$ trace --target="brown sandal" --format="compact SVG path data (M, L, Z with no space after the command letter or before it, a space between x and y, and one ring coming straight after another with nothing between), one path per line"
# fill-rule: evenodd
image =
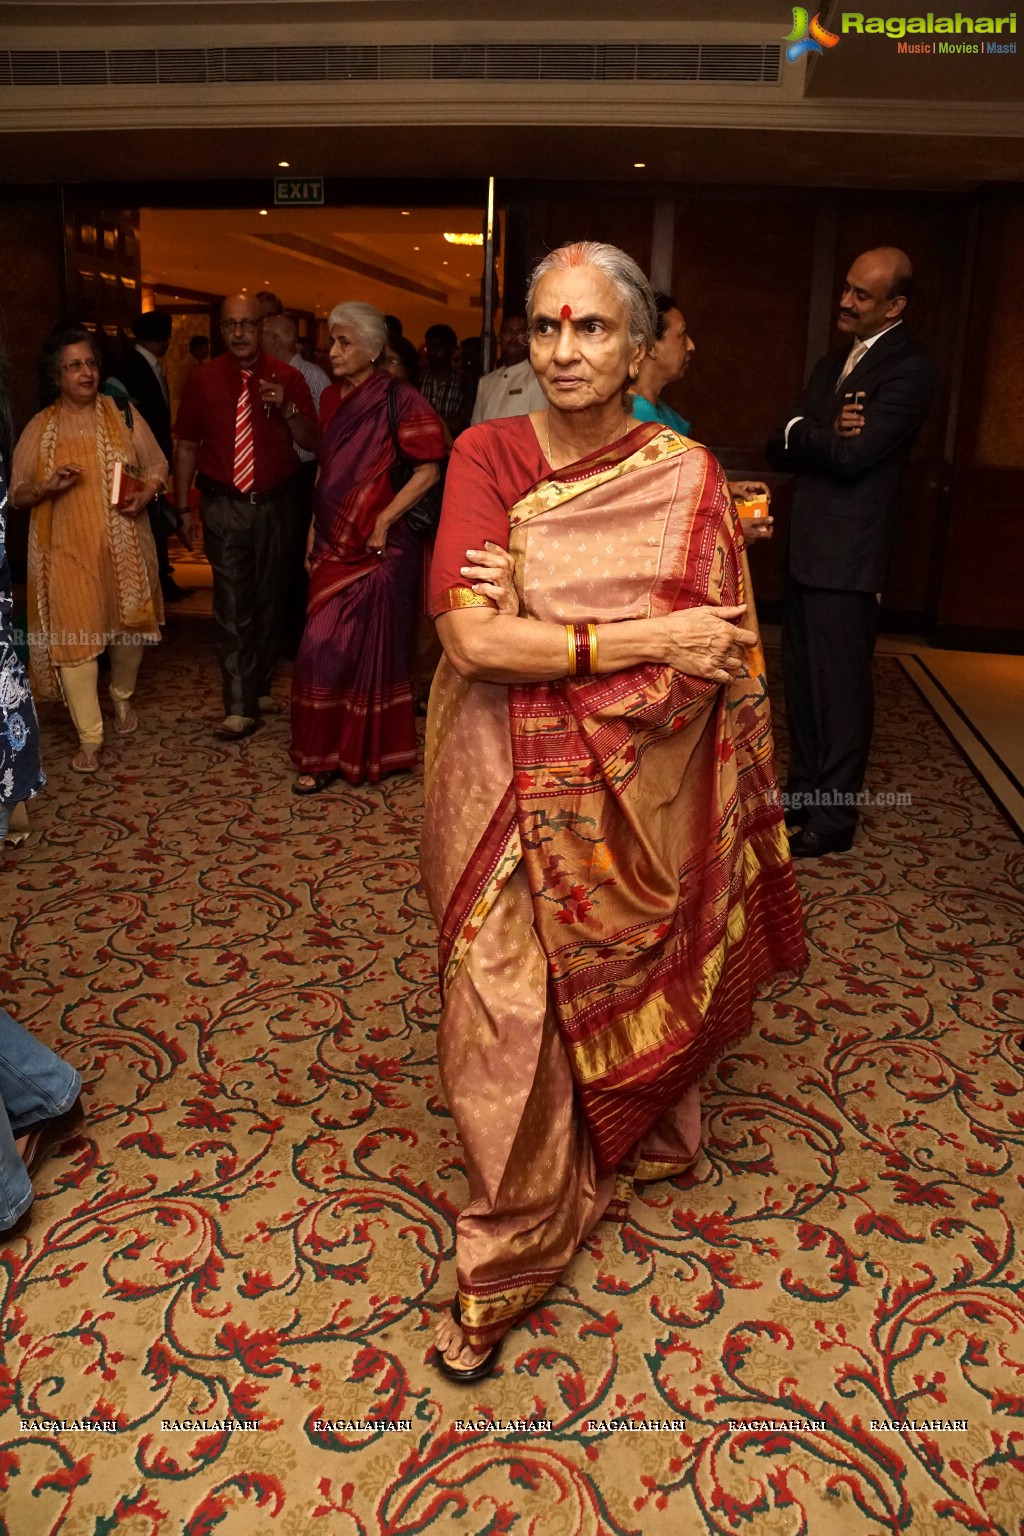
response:
M98 769L100 748L82 745L70 762L70 766L73 771L83 774L93 773Z

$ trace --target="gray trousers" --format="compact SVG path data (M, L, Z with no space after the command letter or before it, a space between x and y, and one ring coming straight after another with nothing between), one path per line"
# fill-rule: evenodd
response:
M204 547L213 571L213 615L222 677L224 714L257 717L259 697L270 694L274 668L280 654L285 575L282 557L287 533L295 521L294 489L290 484L256 506L243 498L215 495L203 498Z

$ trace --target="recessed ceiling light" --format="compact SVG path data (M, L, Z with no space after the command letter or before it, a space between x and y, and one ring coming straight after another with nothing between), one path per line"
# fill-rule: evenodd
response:
M634 162L634 168L646 168L646 162Z
M447 266L449 261L445 260L441 264Z
M401 210L402 216L410 216L410 211L408 210Z
M290 162L286 160L280 160L278 163L279 168L290 168Z
M260 216L267 216L268 210L264 208L259 210Z

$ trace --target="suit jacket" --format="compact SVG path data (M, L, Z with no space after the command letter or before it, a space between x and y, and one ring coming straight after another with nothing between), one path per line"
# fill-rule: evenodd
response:
M767 443L766 454L772 469L797 473L787 558L790 575L805 585L842 590L880 591L884 586L894 532L902 468L913 440L929 408L936 384L935 366L902 323L881 335L837 390L836 385L849 349L834 351L816 363L802 398L786 418L801 417L790 430L787 448L784 425L774 430ZM844 437L831 426L846 393L863 390L864 428L858 436Z
M153 434L169 466L173 463L173 441L170 410L152 366L133 347L119 362L113 373L121 380Z

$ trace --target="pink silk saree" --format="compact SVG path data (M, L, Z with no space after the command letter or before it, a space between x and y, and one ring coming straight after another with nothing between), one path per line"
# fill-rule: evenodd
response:
M755 990L772 976L805 963L802 920L777 787L763 657L759 643L749 654L747 675L726 686L699 681L653 663L611 675L508 687L465 681L443 660L434 683L428 724L424 882L438 926L444 1012L438 1037L442 1074L467 1156L471 1199L458 1242L459 1289L466 1336L481 1349L513 1324L554 1281L611 1199L615 1172L649 1178L684 1165L671 1117L712 1060L750 1029ZM721 469L706 450L653 423L605 451L545 477L508 510L522 612L538 620L606 624L701 604L748 603L747 626L756 628L740 535ZM521 1047L520 1031L503 1027L504 1013L522 1011L529 996L539 1043ZM475 602L469 589L454 590L451 605ZM551 1066L553 1051L565 1062L562 1080ZM489 1130L478 1132L482 1103Z

